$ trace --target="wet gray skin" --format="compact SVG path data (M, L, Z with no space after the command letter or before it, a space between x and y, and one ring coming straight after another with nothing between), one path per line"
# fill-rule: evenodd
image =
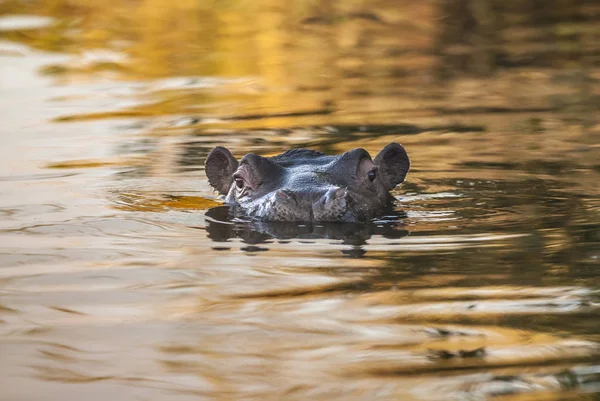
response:
M238 162L227 148L221 147L214 148L207 158L205 169L211 186L217 190L236 211L250 218L266 221L310 221L361 222L373 218L392 201L389 191L404 181L410 166L408 155L399 143L389 143L373 160L366 150L357 148L336 156L329 155L309 149L293 149L276 156L267 158L254 154L247 154Z

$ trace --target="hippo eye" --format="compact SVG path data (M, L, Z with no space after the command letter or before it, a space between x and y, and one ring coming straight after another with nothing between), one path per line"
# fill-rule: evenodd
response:
M235 178L235 183L237 188L242 189L244 186L244 180L242 178L238 177Z
M373 182L376 178L377 174L377 170L375 169L368 172L368 177L371 182Z

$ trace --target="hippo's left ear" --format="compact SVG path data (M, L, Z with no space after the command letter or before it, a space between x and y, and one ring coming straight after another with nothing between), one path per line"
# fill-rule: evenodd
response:
M410 168L410 162L406 151L399 143L390 143L375 157L374 162L378 167L378 177L382 179L382 181L389 191L399 184L404 181L407 174Z
M212 150L206 159L205 170L210 185L217 190L220 194L224 195L228 193L233 181L232 175L238 169L238 162L228 149L220 146Z

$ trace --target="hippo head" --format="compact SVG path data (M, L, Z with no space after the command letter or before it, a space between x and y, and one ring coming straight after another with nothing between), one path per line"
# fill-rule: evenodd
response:
M226 203L233 206L235 210L251 218L266 221L335 221L356 222L365 221L373 217L392 201L389 191L404 180L410 166L408 155L400 144L390 142L373 160L366 150L357 148L336 156L331 156L314 150L302 149L289 150L279 155L267 158L254 154L247 154L238 162L227 148L217 146L207 157L205 169L211 186L224 196Z

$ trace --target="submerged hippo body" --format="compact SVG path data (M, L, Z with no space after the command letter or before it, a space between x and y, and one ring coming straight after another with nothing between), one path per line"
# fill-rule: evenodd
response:
M393 200L389 192L404 180L410 166L408 155L402 146L396 143L389 143L373 160L365 149L357 148L337 156L333 156L309 149L293 149L276 156L266 158L255 154L247 154L238 162L227 148L219 147L212 150L206 161L206 172L210 185L225 197L225 202L233 207L236 212L254 219L265 221L329 221L360 222L373 218Z

